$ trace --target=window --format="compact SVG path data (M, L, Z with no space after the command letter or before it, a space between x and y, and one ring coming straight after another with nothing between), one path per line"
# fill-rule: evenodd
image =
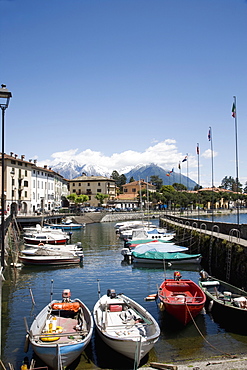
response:
M90 183L88 183L87 186L90 186Z
M33 200L35 200L35 192L33 192Z
M77 185L81 186L81 183L80 183Z
M28 181L24 181L24 187L28 187Z
M127 192L127 189L125 187L124 192L128 193Z
M101 189L97 189L97 193L101 193Z
M73 193L76 193L76 191L77 190L73 189Z
M33 180L33 186L35 189L35 180Z
M136 192L136 188L132 188L132 192L136 193L134 192Z
M12 186L16 185L15 184L15 180L16 179L12 178Z
M89 200L91 200L91 196L89 196Z
M100 186L100 183L98 183L98 186Z
M25 191L25 197L27 197L27 191Z
M25 175L27 178L27 170L25 170Z
M75 186L75 183L73 183L72 186Z
M14 196L14 192L16 191L12 190L12 199Z

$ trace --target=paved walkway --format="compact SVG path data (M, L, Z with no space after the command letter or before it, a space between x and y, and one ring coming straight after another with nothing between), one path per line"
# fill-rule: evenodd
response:
M167 367L161 367L158 369L163 369L163 370L167 369L174 370L230 370L247 369L247 357L236 357L238 358L233 358L211 359L213 358L203 361L188 362L178 363L174 363L172 364L166 363ZM159 367L144 367L146 366L139 368L142 370L153 370L158 368Z

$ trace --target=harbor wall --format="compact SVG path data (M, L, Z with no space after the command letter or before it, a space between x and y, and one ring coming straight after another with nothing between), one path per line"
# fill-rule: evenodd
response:
M222 280L226 281L247 291L247 241L236 237L231 237L231 230L236 230L236 224L226 224L215 222L206 221L207 229L204 229L204 221L200 223L198 220L167 216L160 219L161 225L176 231L177 244L188 247L190 254L200 253L202 256L202 260L200 268L202 268L211 275ZM221 233L219 232L218 227L220 228Z

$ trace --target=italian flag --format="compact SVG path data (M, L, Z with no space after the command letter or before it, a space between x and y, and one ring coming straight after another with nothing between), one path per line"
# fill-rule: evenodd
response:
M232 111L232 117L235 118L236 116L236 107L234 103L233 102Z

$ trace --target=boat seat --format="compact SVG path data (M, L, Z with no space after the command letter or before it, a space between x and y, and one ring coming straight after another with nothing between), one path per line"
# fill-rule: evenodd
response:
M201 283L202 287L212 286L216 286L220 285L219 281L204 281L202 282Z
M178 288L182 287L185 288L189 288L190 285L187 283L179 283L181 282L177 283L176 282L172 283L167 283L164 285L168 288L180 287Z

